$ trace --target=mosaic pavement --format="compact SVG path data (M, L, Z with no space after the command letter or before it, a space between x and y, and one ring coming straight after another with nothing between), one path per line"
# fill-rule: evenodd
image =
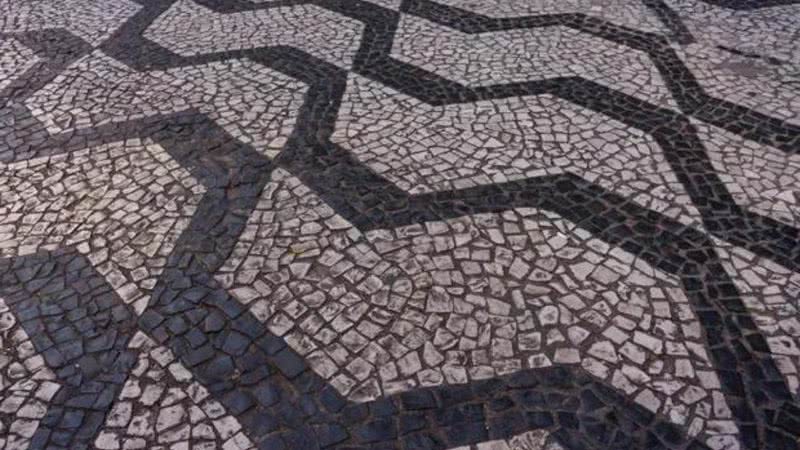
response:
M800 422L800 2L788 0L18 0L0 0L0 449L445 449L512 450L617 449L797 449Z

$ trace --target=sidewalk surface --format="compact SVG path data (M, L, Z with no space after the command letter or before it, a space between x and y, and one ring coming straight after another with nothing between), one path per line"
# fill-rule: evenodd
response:
M206 450L405 449L551 450L572 449L797 449L800 415L800 1L783 0L0 0L0 449Z

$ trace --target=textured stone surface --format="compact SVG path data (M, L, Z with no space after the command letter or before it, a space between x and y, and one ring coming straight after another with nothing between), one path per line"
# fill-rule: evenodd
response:
M404 449L513 450L609 449L785 449L798 447L800 379L800 125L798 7L794 0L467 0L115 0L111 2L0 0L0 449L207 450Z
M632 396L644 406L700 433L707 418L720 422L731 421L727 405L722 416L707 415L717 383L704 383L697 374L714 372L702 343L700 326L677 280L618 248L613 250L570 222L531 208L509 210L501 215L487 214L371 232L364 235L347 223L297 180L280 170L275 172L231 257L220 270L219 280L240 302L249 306L254 316L309 361L310 367L353 401L365 401L422 386L468 382L557 363L574 364Z

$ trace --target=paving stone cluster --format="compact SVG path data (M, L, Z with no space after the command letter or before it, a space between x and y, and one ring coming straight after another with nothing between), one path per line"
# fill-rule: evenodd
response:
M505 17L509 18L549 14L589 14L593 17L597 17L614 24L637 29L647 32L665 32L669 29L651 8L656 3L623 0L619 1L597 0L567 0L563 1L547 0L535 0L527 2L523 2L516 0L502 0L495 2L484 0L479 0L467 2L460 2L456 0L443 0L438 3L457 8L465 9L475 13L493 17Z
M494 440L471 446L464 446L455 448L454 450L509 450L513 449L520 450L563 450L564 448L555 440L550 437L549 433L543 430L535 430L529 432L523 433L506 440Z
M0 404L0 418L3 448L28 448L30 440L47 411L48 403L61 387L56 381L55 374L45 364L44 358L38 354L28 334L18 323L14 314L10 312L8 305L3 302L0 306L2 313L0 324L3 352L0 356L0 378L2 382L0 389L3 400Z
M0 194L3 198L0 255L7 257L23 256L63 248L73 248L88 259L92 265L115 289L125 303L132 304L138 312L143 311L148 301L144 293L152 289L165 265L177 239L191 218L204 189L158 145L145 145L138 140L110 144L73 153L68 164L63 158L9 164L4 169Z
M538 28L501 31L489 34L471 34L412 16L403 16L395 33L391 56L467 86L484 86L562 77L581 77L655 104L675 105L670 94L656 68L643 52L561 25Z
M143 36L173 52L187 56L262 47L281 46L290 46L342 67L349 67L357 51L363 26L359 21L337 15L331 11L312 4L247 11L227 14L216 12L190 0L181 0L176 2L149 27Z
M110 37L114 31L141 9L140 5L133 1L125 0L111 0L100 5L90 0L66 0L60 3L27 1L21 3L14 0L3 0L0 4L0 11L2 15L0 22L0 33L16 33L32 31L42 31L58 28L63 28L90 44L97 45Z
M459 189L564 173L572 173L607 189L629 197L641 205L688 224L699 223L699 215L654 139L641 131L551 95L546 95L434 107L397 92L393 92L356 76L349 80L332 139L398 187L412 194Z
M462 383L555 364L579 364L588 372L630 395L636 402L688 427L693 436L705 429L718 440L737 431L705 349L699 341L702 329L676 280L619 248L612 248L557 216L530 209L509 210L501 215L487 214L384 230L372 230L365 237L312 194L310 190L280 170L275 172L231 257L219 271L222 284L277 336L281 336L342 394L355 401L365 401L418 387Z
M204 450L407 449L508 450L623 449L797 449L800 444L800 4L793 0L198 0L28 1L0 0L0 449Z
M129 346L139 352L138 360L125 384L119 393L118 400L107 415L103 430L98 435L94 443L97 449L115 450L120 448L133 449L219 449L255 448L236 418L227 413L224 407L212 398L206 388L193 379L192 374L179 362L168 348L157 345L143 333L139 332L132 340Z

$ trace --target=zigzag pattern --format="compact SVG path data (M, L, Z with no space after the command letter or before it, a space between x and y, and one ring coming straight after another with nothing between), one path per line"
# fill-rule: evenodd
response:
M0 294L2 338L19 346L3 376L24 372L42 386L0 385L0 424L9 430L4 444L40 448L119 448L120 443L231 448L453 448L546 430L551 444L572 448L797 448L799 325L792 317L800 284L800 244L798 194L800 123L790 112L797 92L780 85L789 111L774 111L781 99L745 104L712 94L763 76L763 64L792 64L773 56L729 56L756 74L732 75L722 66L699 66L697 56L716 44L684 23L689 17L668 2L647 0L630 8L662 24L664 32L631 28L623 10L576 12L564 3L547 13L490 17L470 8L429 0L375 1L273 1L157 0L131 5L108 17L79 2L75 10L90 26L48 7L25 13L26 27L0 23L0 44L13 58L0 60L0 181ZM551 73L520 60L532 53L507 50L548 34L542 43L559 46L559 39L603 43L602 59L574 44L568 61L556 46L550 53ZM137 389L149 357L170 371L169 392ZM605 62L638 54L637 65L616 80ZM739 12L794 2L705 2ZM647 163L615 165L624 148ZM766 174L762 195L747 182L758 170ZM641 197L660 184L674 195ZM499 168L478 176L469 169ZM385 131L405 120L405 130ZM584 141L596 151L577 151Z

